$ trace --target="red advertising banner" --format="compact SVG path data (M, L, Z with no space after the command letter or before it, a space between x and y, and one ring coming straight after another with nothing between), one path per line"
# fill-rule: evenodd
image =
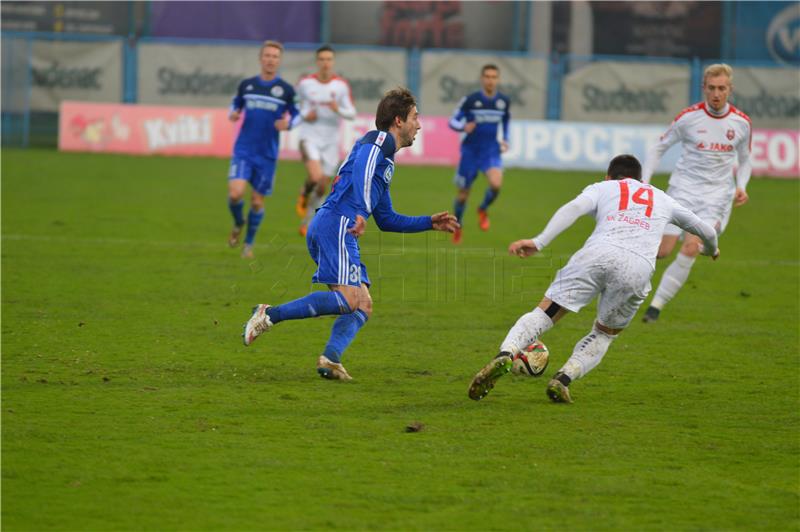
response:
M66 151L90 151L150 155L173 155L230 157L239 126L227 120L227 109L62 102L59 129L59 149ZM588 123L512 120L510 135L510 148L503 158L505 165L511 167L602 171L610 158L617 153L633 153L641 158L663 132L663 127ZM752 146L753 175L800 178L800 130L755 129L753 133ZM407 164L455 166L458 162L460 135L449 129L447 116L422 116L422 126L414 145L398 152L398 161ZM340 153L343 158L358 138L374 126L374 116L358 115L353 121L343 121L340 133ZM300 160L297 131L282 133L280 158L290 160ZM679 154L679 147L672 147L662 160L657 171L668 172L673 168Z

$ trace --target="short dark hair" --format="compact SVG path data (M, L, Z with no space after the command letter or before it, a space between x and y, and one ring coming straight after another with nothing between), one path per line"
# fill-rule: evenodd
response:
M481 75L482 75L488 70L492 70L497 71L499 75L500 70L498 66L490 63L491 64L486 64L482 67L481 71Z
M627 154L623 154L613 158L608 166L607 175L616 180L627 178L632 178L641 181L641 177L642 169L641 164L635 156Z
M386 92L377 107L375 123L379 130L386 131L391 127L394 122L395 117L400 117L403 121L407 120L409 114L412 108L417 104L414 96L409 89L402 87L398 87Z
M321 46L316 50L315 54L317 57L320 53L325 52L330 52L335 54L335 50L329 45L326 44Z

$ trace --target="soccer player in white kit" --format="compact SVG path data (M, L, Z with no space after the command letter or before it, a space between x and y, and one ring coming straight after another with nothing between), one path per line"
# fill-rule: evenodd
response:
M510 371L514 356L537 339L568 312L577 312L599 295L597 318L591 331L577 343L571 356L548 383L547 396L555 402L572 402L568 386L571 382L584 376L599 364L614 339L628 325L649 292L660 240L665 226L672 223L700 237L704 245L703 253L715 259L719 256L716 233L713 228L659 189L641 182L642 167L633 155L619 155L610 162L605 181L590 185L578 196L555 213L541 234L531 239L518 240L510 244L508 253L524 258L539 252L584 214L593 215L597 225L585 243L558 272L537 308L519 318L502 343L499 354L474 377L467 394L474 400L480 400L492 389L499 378Z
M662 156L674 144L681 143L682 152L669 180L668 194L722 233L728 223L733 205L740 206L748 201L746 187L751 175L751 123L749 117L728 102L732 89L732 68L725 64L715 64L705 68L703 86L705 100L682 111L657 143L647 154L643 170L643 182L648 183ZM650 322L657 320L661 310L678 292L687 279L700 247L700 240L692 235L687 235L676 257L664 273L643 321ZM672 224L666 227L657 258L664 258L671 254L682 232L680 228ZM738 161L738 169L734 180L734 167Z
M300 113L303 119L299 132L301 152L308 176L302 188L296 204L296 213L303 219L300 228L300 234L305 236L308 224L316 211L322 204L325 194L329 178L335 175L339 162L339 127L341 118L352 120L356 114L348 81L334 73L334 50L329 46L325 45L316 50L317 73L301 78L296 88L299 104Z

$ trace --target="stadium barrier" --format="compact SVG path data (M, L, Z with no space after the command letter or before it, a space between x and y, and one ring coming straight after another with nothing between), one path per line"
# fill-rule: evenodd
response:
M64 102L61 108L59 130L59 149L67 151L92 151L137 154L187 155L229 157L239 125L229 122L226 109L214 108L182 107ZM631 153L642 159L663 132L663 127L566 122L514 120L510 129L510 149L504 156L504 164L509 167L567 170L602 171L613 156L620 153ZM752 141L752 156L754 175L765 175L800 178L800 132L796 130L755 129ZM422 116L422 128L413 146L398 152L398 161L407 164L455 166L458 162L460 135L449 129L447 116ZM340 137L340 152L343 157L361 135L374 127L374 115L360 114L352 121L343 121ZM281 159L300 160L297 130L282 134ZM663 158L657 171L666 172L673 168L679 154L679 146L673 146Z

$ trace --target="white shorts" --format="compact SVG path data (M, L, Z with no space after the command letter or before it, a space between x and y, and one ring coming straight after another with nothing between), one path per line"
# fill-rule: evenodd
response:
M323 175L330 177L335 176L338 169L339 159L339 152L337 143L326 142L324 143L310 139L301 139L300 144L300 150L304 161L309 160L315 160L321 163Z
M599 295L597 311L597 321L608 328L621 329L628 325L651 290L650 280L653 274L653 268L645 259L623 249L608 245L601 245L581 249L572 256L567 264L557 272L556 277L544 295L569 311L577 312Z
M694 213L701 219L716 229L718 235L722 234L728 223L731 215L733 198L726 194L715 198L708 198L674 186L669 186L666 193L680 204ZM664 231L664 235L676 236L681 234L684 231L679 227L673 224L667 224Z

